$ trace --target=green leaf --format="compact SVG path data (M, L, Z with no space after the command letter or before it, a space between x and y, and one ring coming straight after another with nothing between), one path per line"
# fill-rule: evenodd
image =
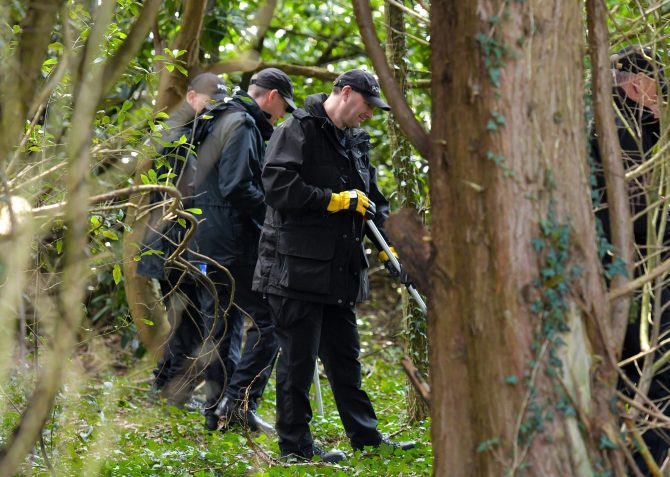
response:
M108 230L103 230L102 233L103 236L112 240L118 240L118 236L114 231Z
M188 212L194 215L201 215L202 213L202 209L198 208L190 208L185 211Z
M154 322L148 319L142 319L142 320L146 325L150 326L154 326Z
M117 286L120 282L122 277L122 273L121 268L118 263L114 265L113 272L113 280Z
M492 450L492 449L500 443L500 438L498 437L494 437L496 438L491 438L480 442L477 448L477 453L480 453Z

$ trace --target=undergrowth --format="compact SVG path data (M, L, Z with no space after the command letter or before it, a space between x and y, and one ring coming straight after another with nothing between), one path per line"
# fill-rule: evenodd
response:
M341 424L327 380L322 372L321 381L324 404L324 416L318 415L314 401L312 427L316 441L326 449L338 449L347 453L347 459L338 465L316 463L312 464L286 465L278 461L279 452L275 436L247 435L240 430L210 433L205 430L203 417L199 412L174 408L158 397L150 390L151 364L145 357L121 373L112 371L110 366L92 371L79 366L80 373L73 372L58 398L52 414L43 431L42 439L19 471L21 476L190 476L199 477L222 476L417 476L430 475L432 470L429 423L410 426L406 424L405 405L406 380L399 365L400 349L390 341L379 342L366 320L361 320L363 385L373 402L379 421L379 430L397 440L417 440L416 448L405 452L386 447L364 453L352 451ZM31 384L32 371L28 369L14 375L1 390L3 396L0 423L0 444L4 443L18 420ZM274 375L260 404L259 413L268 420L274 423ZM75 355L73 369L80 359Z

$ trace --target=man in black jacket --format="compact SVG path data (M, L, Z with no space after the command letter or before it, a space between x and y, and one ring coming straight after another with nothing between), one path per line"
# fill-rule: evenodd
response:
M164 217L168 207L166 194L152 193L151 204L165 204L152 210L141 250L137 272L144 277L157 279L172 326L171 333L163 355L154 372L154 389L162 391L170 402L180 405L187 400L199 374L197 367L192 365L202 342L202 321L199 315L199 306L195 292L196 285L193 280L183 269L165 261L185 237L186 229L175 222ZM165 122L166 130L161 140L166 143L175 143L183 136L188 138L192 136L198 114L213 101L221 101L226 97L227 91L223 79L212 73L201 73L190 82L184 100ZM157 174L170 173L176 175L172 180L182 192L186 189L180 187L185 181L192 180L192 171L195 167L195 157L189 153L188 145L178 146L167 145L160 149L161 166L157 168ZM184 204L193 198L182 196Z
M354 449L389 443L377 430L377 419L369 398L361 388L360 346L354 306L368 296L367 261L362 244L365 228L364 219L374 220L381 230L388 211L388 203L377 187L374 168L369 161L369 135L359 127L362 121L371 118L374 106L389 111L389 107L380 97L380 89L375 77L355 68L336 78L331 95L322 94L309 96L304 109L299 109L277 129L269 144L262 178L268 207L259 247L259 257L254 276L254 289L266 294L274 316L276 334L281 351L277 367L277 430L282 457L308 460L318 454L324 461L337 462L345 457L341 452L326 452L314 444L309 425L312 415L308 394L318 353L328 376L343 425ZM408 449L412 442L401 446Z
M637 257L640 264L635 271L636 277L644 274L651 261L668 255L662 249L670 244L670 229L648 206L654 203L655 187L651 182L652 176L649 162L652 158L653 149L661 137L659 116L662 99L658 91L667 92L667 85L658 59L650 49L630 46L619 51L612 56L613 98L618 113L615 119L627 179ZM641 345L640 334L641 320L639 316L641 299L635 299L633 308L638 314L637 319L628 326L621 358L629 363L623 369L632 382L639 384L641 371L646 357L641 352L653 346L653 325L649 325L650 331L646 341L652 341L646 345ZM597 139L594 134L591 142L592 152L595 160L597 181L595 198L598 208L596 214L603 227L604 237L610 239L609 220L606 207L605 185ZM659 332L663 333L670 328L670 316L666 308L670 300L670 292L665 284L653 291L656 299L651 299L652 311L649 317L645 316L644 320L658 321ZM647 396L669 415L668 398L670 394L670 372L666 365L653 376ZM670 441L670 435L662 427L652 428L643 433L644 440L656 462L660 464L666 457ZM636 450L635 457L639 467L646 469L642 456ZM668 349L662 346L655 355L655 359L660 358ZM626 393L635 394L622 382L621 387ZM605 257L606 266L612 266ZM646 173L641 167L647 167Z
M289 110L294 109L292 84L288 76L277 68L267 68L251 77L248 94L241 90L232 98L205 111L212 117L207 138L199 148L194 207L202 209L202 216L195 234L192 249L198 253L191 258L203 268L202 256L207 256L226 268L230 274L210 263L206 263L206 274L215 283L216 295L206 286L198 287L198 295L207 325L207 338L211 346L203 349L209 363L205 371L206 396L205 423L208 430L217 430L220 415L225 418L222 423L224 428L233 423L247 424L252 430L272 428L255 414L256 402L267 382L277 353L277 348L270 311L262 295L251 289L253 272L258 252L258 243L265 211L264 194L261 176L266 141L273 134L273 124ZM254 322L248 333L244 353L240 356L243 313L249 315ZM233 281L234 280L234 304L230 303Z

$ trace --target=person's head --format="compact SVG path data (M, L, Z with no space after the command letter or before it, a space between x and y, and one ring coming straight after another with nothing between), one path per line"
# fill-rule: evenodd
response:
M363 121L371 118L375 107L388 111L391 107L381 99L379 84L373 75L360 69L352 69L338 76L334 82L332 92L324 104L327 114L336 126L341 129L359 127Z
M191 107L195 110L196 114L200 113L213 100L223 100L227 94L227 90L223 79L212 73L203 73L196 76L189 84L186 95L186 100Z
M288 75L281 70L276 68L266 68L256 73L252 76L248 90L248 94L254 99L261 109L271 115L270 122L274 124L288 112L293 111L296 107L293 98L293 85Z
M657 119L660 115L659 106L659 91L657 80L660 84L662 93L667 93L667 84L658 55L654 55L651 49L637 46L629 46L611 56L611 60L614 85L622 91L629 99L652 112Z

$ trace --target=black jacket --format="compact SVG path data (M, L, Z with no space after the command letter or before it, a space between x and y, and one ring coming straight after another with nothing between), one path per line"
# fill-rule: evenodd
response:
M256 291L315 302L351 306L367 297L369 289L367 274L368 264L362 244L364 227L361 215L352 211L328 213L326 209L332 193L355 189L365 192L377 206L376 224L381 228L388 213L388 203L377 187L374 168L369 163L369 136L361 129L339 130L327 117L323 104L327 96L323 94L308 97L304 109L295 110L292 116L276 130L269 144L262 176L268 207L261 237L253 287Z
M202 215L198 217L199 223L189 248L216 260L223 265L244 265L253 267L256 262L259 236L265 212L263 187L261 179L265 142L274 131L267 116L249 96L240 91L230 102L216 105L204 113L212 117L208 135L196 152L198 157L195 184L194 207L202 209Z
M648 109L642 108L626 97L623 91L617 88L614 95L615 104L622 116L617 115L615 119L625 172L630 172L642 164L651 157L651 151L660 138L660 123ZM632 216L640 214L633 222L633 227L635 242L639 247L645 247L647 240L647 213L642 213L648 206L647 196L650 192L649 171L629 182L628 190ZM592 133L591 147L595 170L594 200L596 204L596 215L602 224L605 237L610 240L610 230L608 212L606 206L607 200L602 162L596 135ZM665 236L670 240L670 227L666 227Z
M154 208L150 215L140 250L140 260L138 264L138 274L150 278L167 279L166 266L166 260L176 249L176 244L181 242L185 235L186 229L174 221L165 219L164 216L168 208L167 202L164 206ZM179 185L184 176L189 174L183 174L185 167L195 168L195 156L184 157L187 153L187 146L177 147L166 146L161 148L156 158L160 160L155 168L159 176L168 172L176 175L172 180ZM165 143L173 143L183 136L190 138L194 129L195 110L184 100L181 105L165 122L167 128L161 139ZM151 192L150 204L155 205L169 198L165 193Z

